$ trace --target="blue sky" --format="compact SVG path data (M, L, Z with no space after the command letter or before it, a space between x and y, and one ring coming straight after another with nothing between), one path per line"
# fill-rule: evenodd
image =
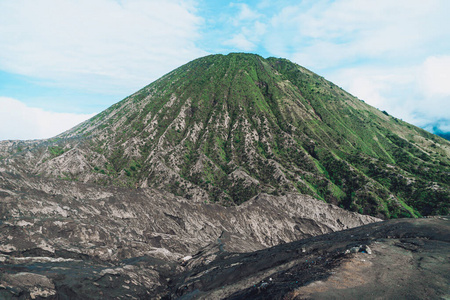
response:
M257 53L264 57L274 56L287 58L325 77L370 104L410 123L432 130L433 127L443 132L450 132L450 17L450 0L389 0L367 1L363 0L267 1L218 1L188 0L184 1L122 0L0 0L0 140L48 138L66 130L101 111L175 68L196 58L213 53L246 52Z

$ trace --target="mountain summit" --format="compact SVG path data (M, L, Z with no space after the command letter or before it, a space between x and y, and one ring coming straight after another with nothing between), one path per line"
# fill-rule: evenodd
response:
M260 57L252 54L233 53L228 55L212 55L197 59L171 72L87 121L54 138L35 145L28 143L3 144L2 151L11 165L30 170L35 174L104 185L116 185L137 188L151 187L161 189L193 201L217 202L226 205L240 204L262 192L275 195L290 193L307 194L346 209L384 218L440 214L448 214L450 202L450 143L445 140L369 106L332 83L304 68L285 59Z

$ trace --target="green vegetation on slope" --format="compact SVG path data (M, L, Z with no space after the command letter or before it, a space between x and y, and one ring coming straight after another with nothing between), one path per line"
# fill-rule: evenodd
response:
M235 53L227 55L212 55L195 60L175 70L71 131L65 136L80 136L91 141L90 148L107 160L93 170L99 183L158 187L187 198L195 196L199 189L206 192L210 200L228 204L240 204L260 192L279 194L290 192L305 193L353 211L389 218L392 217L449 214L450 162L450 145L447 141L381 112L357 99L323 78L285 59L271 58L265 59L256 55Z

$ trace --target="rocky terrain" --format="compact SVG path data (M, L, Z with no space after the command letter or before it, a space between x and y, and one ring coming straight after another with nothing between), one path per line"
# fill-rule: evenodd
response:
M34 249L23 251L11 251L1 256L0 298L5 299L306 299L351 299L360 298L445 299L450 296L449 258L450 221L448 218L410 219L385 221L348 230L326 234L253 252L239 253L229 252L229 248L236 251L236 245L242 246L242 241L237 241L225 231L215 240L192 255L176 260L155 258L153 254L115 260L103 259L74 252L57 250L53 252Z
M2 229L0 234L2 242L0 249L5 252L22 252L31 249L53 253L60 249L108 260L115 260L151 254L162 259L177 259L195 252L219 238L222 234L226 234L236 241L231 251L239 252L256 250L303 238L345 229L370 223L379 219L346 211L335 206L318 201L308 196L293 194L278 196L263 194L255 197L241 206L225 207L217 204L192 203L185 199L149 188L134 190L115 187L104 187L80 183L8 174L0 174L0 191L2 199L0 208Z
M259 250L276 245L374 222L376 218L360 215L317 200L307 195L289 194L282 196L260 194L240 206L226 207L216 204L195 202L150 188L131 190L127 188L110 187L9 173L2 170L0 174L0 242L0 267L2 274L0 280L0 294L7 298L47 297L60 299L64 297L86 299L94 288L102 291L94 297L149 297L167 290L169 282L178 277L181 272L188 269L182 262L191 256L210 248L212 252L202 257L203 262L214 260L217 255L214 251L239 253Z
M192 269L182 274L171 286L171 297L183 299L364 299L447 299L450 295L449 257L450 227L450 219L446 218L437 219L401 220L380 222L348 230L306 239L251 253L239 254L220 252L215 260L208 264L201 263L203 253L199 253L188 265L193 265Z
M367 105L319 76L286 60L247 54L229 54L204 57L184 65L89 120L52 139L29 141L0 141L0 299L291 299L378 298L437 299L449 297L449 220L445 217L416 218L425 215L447 215L450 203L450 143ZM413 218L381 221L400 217Z

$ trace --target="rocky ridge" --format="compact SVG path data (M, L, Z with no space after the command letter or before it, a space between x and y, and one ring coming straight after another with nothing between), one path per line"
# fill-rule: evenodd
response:
M2 223L0 251L4 253L19 253L31 250L54 255L55 251L67 251L76 256L88 255L103 260L116 260L148 255L163 259L175 260L194 253L225 234L235 241L228 251L237 252L253 251L308 237L345 229L377 221L375 218L346 211L335 206L318 201L310 197L293 194L278 196L262 194L237 207L226 207L216 204L192 203L185 199L152 189L144 189L132 190L112 187L106 188L87 184L6 174L0 174L1 195L2 199L0 209Z

